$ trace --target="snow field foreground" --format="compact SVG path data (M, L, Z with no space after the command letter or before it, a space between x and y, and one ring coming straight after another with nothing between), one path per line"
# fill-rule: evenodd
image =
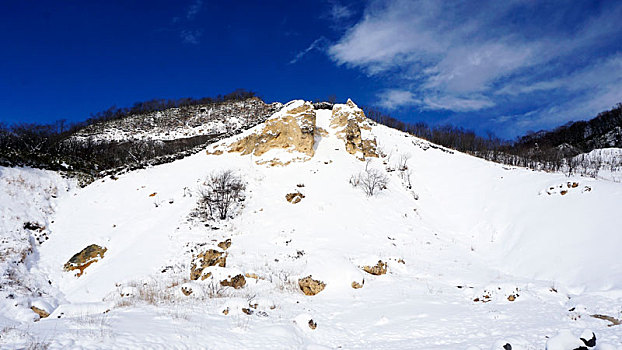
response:
M312 159L274 167L257 164L257 156L225 152L219 155L200 153L178 161L122 175L117 180L105 179L56 200L49 224L50 238L38 248L28 274L49 277L50 316L37 322L15 317L2 318L4 348L23 348L37 341L51 349L136 348L165 349L237 348L376 349L502 349L507 342L515 349L542 349L564 329L578 337L588 327L598 338L597 349L622 348L622 326L607 327L608 322L590 315L605 315L622 319L622 264L619 259L622 186L611 182L509 168L441 148L379 124L364 133L375 136L380 156L367 164L348 152L331 123L331 110L316 110L316 125L328 133L316 136ZM203 222L191 215L197 205L198 190L210 172L231 168L243 177L247 188L242 210L236 217L219 224ZM225 267L209 267L212 277L191 281L189 277L193 256L230 238ZM108 248L103 259L88 267L80 278L62 270L67 259L92 243ZM378 169L389 177L388 187L370 198L348 181L367 167ZM298 279L308 276L325 283L325 289L315 296L305 296L298 287ZM247 276L244 288L221 287L220 281L239 274ZM374 265L380 260L387 263L387 274L377 276L366 273L361 267ZM284 195L298 191L305 195L298 204L287 202ZM259 126L231 140L220 141L222 146L258 131ZM266 155L286 158L274 149ZM412 188L403 180L409 170ZM398 170L405 157L408 170ZM363 285L360 289L351 288L353 281Z

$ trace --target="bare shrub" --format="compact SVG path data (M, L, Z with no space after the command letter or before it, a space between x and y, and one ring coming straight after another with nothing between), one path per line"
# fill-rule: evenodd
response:
M411 157L411 155L406 153L404 154L400 154L400 156L398 162L398 167L397 165L398 170L402 171L406 171L408 168L407 162Z
M388 177L381 171L377 169L371 168L366 167L365 171L362 172L357 175L353 175L350 179L350 183L355 187L361 188L367 196L372 196L382 189L385 189L388 182Z
M408 170L400 171L399 176L403 183L406 189L412 189L412 183L411 178L412 172L409 168Z
M213 219L225 220L230 214L236 203L242 202L245 198L244 196L245 186L240 176L236 175L232 170L225 170L223 171L215 172L210 175L203 184L203 186L200 190L200 197L199 201L207 207L209 217Z

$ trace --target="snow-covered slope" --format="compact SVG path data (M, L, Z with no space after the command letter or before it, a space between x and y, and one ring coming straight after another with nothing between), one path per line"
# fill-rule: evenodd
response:
M49 285L47 276L28 270L37 260L39 246L49 240L51 232L49 227L53 219L57 202L65 197L73 184L53 172L27 168L10 168L0 167L0 298L0 323L4 325L13 321L31 322L38 317L31 310L31 306L47 305L52 308L57 302L58 291Z
M548 338L567 328L577 335L591 327L600 342L622 346L621 326L607 327L607 321L589 316L599 314L622 319L622 263L619 258L622 188L618 183L510 168L439 147L409 135L368 122L372 130L363 130L364 138L375 141L379 157L361 161L361 155L345 151L350 139L333 126L331 110L315 110L314 156L281 167L258 163L256 155L226 151L236 141L263 131L263 124L179 161L100 180L59 200L49 225L50 237L39 249L30 273L49 277L52 287L59 291L51 316L33 324L2 320L6 335L2 339L9 348L28 345L19 335L26 332L52 348L210 348L497 349L510 342L513 349L543 349ZM204 222L194 214L201 185L210 173L224 169L234 169L246 183L246 197L239 215L224 222ZM193 256L231 238L225 267L209 267L211 278L189 280ZM91 243L107 248L104 258L88 267L80 278L62 269L65 262ZM351 177L372 168L390 179L385 189L370 197L351 185ZM326 284L324 290L312 297L302 294L297 281L307 275ZM220 281L239 274L246 275L246 285L240 289L220 286ZM375 265L380 260L388 265L386 275L368 275L361 267ZM298 204L288 202L285 195L300 192L305 196ZM270 156L286 155L288 148L271 150Z

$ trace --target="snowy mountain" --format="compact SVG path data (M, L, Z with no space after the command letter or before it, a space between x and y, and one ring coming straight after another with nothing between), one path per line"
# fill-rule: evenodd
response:
M595 333L597 349L622 349L622 306L621 218L622 185L611 181L509 167L456 152L373 122L351 101L324 109L299 99L286 104L264 122L183 159L102 179L82 188L50 171L0 167L2 301L0 305L1 348L96 349L136 349L270 348L283 349L483 349L575 349ZM117 128L97 132L111 139L123 133ZM145 132L136 137L167 137L166 132ZM220 205L226 200L229 205L224 216ZM230 176L223 187L222 174Z

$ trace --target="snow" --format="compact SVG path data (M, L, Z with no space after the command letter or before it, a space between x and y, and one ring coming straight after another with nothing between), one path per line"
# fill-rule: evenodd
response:
M622 319L622 263L619 258L622 186L616 182L510 168L456 152L451 153L411 136L374 123L370 133L389 157L371 160L368 166L385 172L390 179L387 189L370 198L349 184L350 175L361 172L367 165L345 151L344 143L330 126L331 110L318 110L316 123L330 134L317 138L315 156L308 161L273 167L255 164L256 156L225 152L221 155L196 154L181 160L120 175L117 180L102 179L82 189L71 187L53 173L1 168L0 181L22 175L40 182L0 199L3 238L23 223L23 218L45 222L50 238L36 248L24 276L44 276L52 282L40 297L54 310L50 317L33 323L36 316L18 318L7 301L2 306L0 343L15 349L39 342L51 349L167 348L384 349L502 349L507 342L515 349L541 349L578 339L587 327L597 335L597 349L622 347L620 328L589 316L599 313ZM212 171L233 168L247 183L246 200L240 214L212 229L189 215L196 208L198 187ZM226 268L208 267L213 276L203 281L188 281L193 252L213 248L225 238L231 238ZM79 279L61 268L71 256L92 243L108 248L104 258L86 269ZM297 286L298 279L309 275L327 284L325 290L314 296L304 296ZM244 289L220 288L219 280L238 274L254 273L259 279L247 277ZM400 155L408 153L413 189L405 187L396 166ZM388 274L373 277L360 268L380 261L388 263ZM51 183L60 188L58 199L39 194ZM286 202L285 194L298 191L306 195L299 204ZM548 195L547 188L578 182L578 187ZM362 289L353 289L350 283L365 281ZM194 291L187 296L180 292L182 287ZM311 319L318 324L315 330L308 326ZM251 128L235 138L255 132ZM555 340L561 331L566 339ZM220 141L228 146L233 139Z
M611 148L595 149L587 153L576 155L572 160L578 164L576 172L588 174L596 178L604 179L616 182L622 182L622 148Z

